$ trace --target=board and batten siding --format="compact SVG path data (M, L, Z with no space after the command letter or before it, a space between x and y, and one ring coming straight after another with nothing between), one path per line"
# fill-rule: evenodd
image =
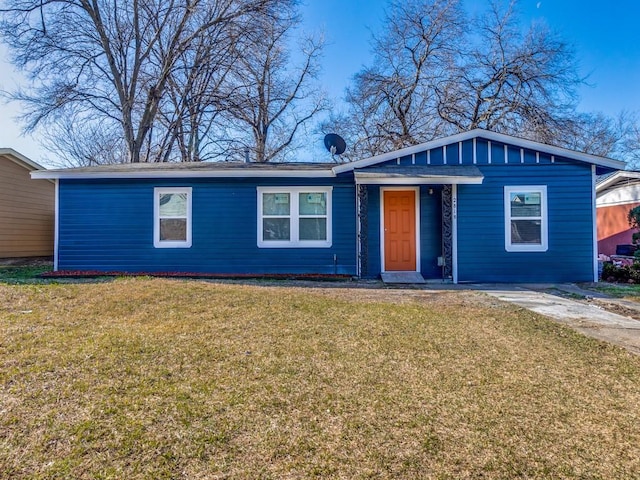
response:
M45 180L32 180L29 173L33 169L0 155L0 258L11 258L49 256L53 255L54 221L54 204L55 186L53 182Z
M523 164L527 165L540 164L547 165L555 162L555 157L549 154L498 142L494 142L481 138L476 138L441 146L413 154L404 156L378 164L376 167L400 165L404 166L417 165L484 165L512 165Z
M457 261L459 282L529 282L592 281L594 260L593 215L593 190L591 165L543 152L478 137L403 156L374 165L392 170L395 166L428 165L436 166L453 165L476 165L485 177L480 185L457 185ZM548 213L548 250L544 252L507 252L505 246L504 186L546 185ZM421 271L426 278L441 277L441 269L431 262L441 254L442 229L440 205L430 204L425 192L429 186L422 186L421 192ZM377 186L369 188L369 220L368 276L376 276L380 271L379 194Z
M482 185L458 185L458 196L457 229L458 235L458 281L463 282L545 282L592 281L594 252L592 200L592 179L590 166L556 159L554 164L489 165L480 168L485 177ZM548 250L544 252L506 252L505 245L504 186L547 185L548 226Z
M232 180L227 179L143 180L60 180L59 197L60 202L58 264L58 270L88 270L130 272L184 272L230 274L294 274L315 273L356 275L355 187L351 178L340 179ZM333 224L332 246L328 248L257 248L257 186L333 186L332 196ZM154 248L153 228L154 216L154 187L192 187L192 246L188 248Z

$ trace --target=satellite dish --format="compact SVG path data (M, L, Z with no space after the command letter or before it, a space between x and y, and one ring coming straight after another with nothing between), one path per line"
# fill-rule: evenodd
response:
M346 143L344 139L337 134L333 133L328 133L324 138L324 144L328 151L333 155L341 155L346 149Z

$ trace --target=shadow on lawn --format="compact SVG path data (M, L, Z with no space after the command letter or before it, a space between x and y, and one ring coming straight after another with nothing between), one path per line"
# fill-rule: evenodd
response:
M53 267L52 259L45 257L32 258L0 259L0 284L8 284L12 285L21 284L48 284L71 283L101 283L114 280L110 277L74 278L63 279L42 277L42 275L52 271Z

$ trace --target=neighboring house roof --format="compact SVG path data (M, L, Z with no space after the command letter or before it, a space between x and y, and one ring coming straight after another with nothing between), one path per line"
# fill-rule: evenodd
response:
M621 170L599 178L596 184L596 192L600 193L615 187L626 186L640 183L640 171L631 171Z
M31 171L38 170L42 170L45 168L15 150L11 148L0 148L0 156L3 156L20 165Z
M568 158L600 166L616 169L621 169L625 167L625 163L614 159L588 154L508 135L497 133L482 129L475 129L470 131L452 135L398 150L382 154L334 167L335 173L341 173L356 169L362 168L407 156L427 150L438 148L449 144L471 140L475 138L481 138L491 141L514 145L519 147Z
M640 203L640 171L626 171L622 170L600 179L596 182L596 203L597 207L605 207L619 205L624 205Z

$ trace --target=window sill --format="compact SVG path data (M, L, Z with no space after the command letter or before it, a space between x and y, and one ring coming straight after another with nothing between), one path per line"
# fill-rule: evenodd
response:
M161 243L154 243L154 248L191 248L191 242L163 242Z
M508 252L523 252L527 253L534 252L544 252L548 251L548 247L544 245L507 245L504 249Z
M278 248L285 249L308 248L330 248L333 244L330 242L316 242L312 241L304 242L282 242L274 241L272 242L258 242L258 248L265 248L269 249Z

